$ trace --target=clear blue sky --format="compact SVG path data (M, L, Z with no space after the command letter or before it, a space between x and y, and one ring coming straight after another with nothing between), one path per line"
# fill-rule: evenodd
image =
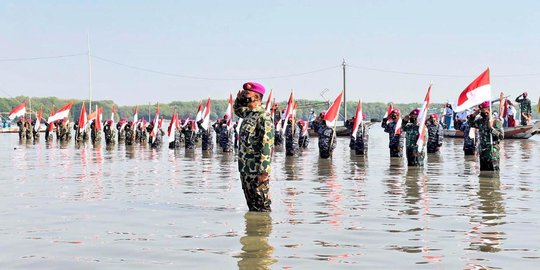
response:
M434 82L432 98L435 103L456 99L460 91L488 66L492 69L493 97L501 90L514 96L526 89L535 102L540 94L540 1L314 1L0 1L0 59L63 55L85 53L87 49L86 35L90 33L92 54L124 64L167 73L217 79L239 79L235 80L201 80L155 74L129 68L93 58L93 99L114 99L119 104L197 100L205 98L225 99L229 92L236 92L247 79L295 74L330 68L324 71L298 76L257 80L269 89L273 88L279 100L285 100L293 87L298 98L321 99L319 92L328 87L327 98L333 99L342 88L341 62L344 57L349 65L347 72L347 100L421 102L430 80ZM87 56L29 61L0 61L0 96L19 95L88 98L88 73ZM415 73L465 76L444 77L373 71L358 67ZM537 75L504 77L499 75L532 74Z

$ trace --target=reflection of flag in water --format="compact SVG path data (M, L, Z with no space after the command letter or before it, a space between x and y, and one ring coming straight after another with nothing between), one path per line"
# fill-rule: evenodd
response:
M356 111L355 116L354 122L353 124L353 128L351 133L352 137L356 140L356 136L359 126L362 122L363 121L362 104L361 100L359 100Z
M324 121L325 120L328 127L332 128L336 125L337 117L338 119L339 110L342 100L343 92L341 92L337 97L334 102L327 111L324 117Z
M469 108L482 103L482 102L491 100L491 90L490 81L489 68L488 68L466 87L459 96L456 111L459 112L463 111Z
M427 132L426 131L426 120L428 112L430 101L430 95L431 87L432 85L430 84L427 92L425 98L424 102L420 110L418 118L418 123L420 124L419 131L420 132L419 137L417 142L418 150L419 152L423 151L423 147L425 142L426 142L426 138L425 136Z
M21 103L12 109L9 113L9 114L8 118L11 120L15 119L17 117L22 117L25 115L26 111L25 103Z
M36 122L34 127L34 131L36 132L39 132L41 124L42 114L42 107L40 107L40 110L37 115Z

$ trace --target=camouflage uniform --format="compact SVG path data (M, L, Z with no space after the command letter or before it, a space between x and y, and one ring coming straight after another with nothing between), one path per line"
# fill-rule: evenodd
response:
M356 137L354 145L355 154L358 155L366 155L368 150L369 132L369 127L363 123L361 123L357 130Z
M50 134L49 127L52 124L53 126L53 123L49 123L45 123L46 127L45 132L45 141L49 142L53 140L53 136Z
M215 132L216 136L216 145L222 146L221 145L221 141L220 137L221 133L221 121L216 121L212 126Z
M125 137L124 140L126 145L133 145L134 141L134 131L133 131L131 123L127 123L124 128L124 133Z
M19 139L22 140L26 138L26 127L25 122L24 120L20 120L17 123L18 128L19 126Z
M529 116L530 117L532 113L531 100L526 97L521 98L521 97L523 95L519 96L514 100L520 104L520 109L521 113L523 113ZM521 118L520 124L523 125L527 125L527 119L521 115L520 120Z
M282 146L283 144L283 137L281 131L278 131L276 128L274 136L274 145L277 146Z
M107 145L111 145L115 144L115 130L108 124L104 126L104 132L103 130L105 137L105 141Z
M395 134L396 122L396 121L387 122L387 118L384 118L382 122L382 127L384 128L384 132L388 133L389 135L389 142L390 156L393 157L402 157L403 152L404 140L403 136L399 134Z
M213 149L213 137L212 130L210 129L207 130L200 126L200 130L202 131L202 139L201 137L202 143L202 150L205 151L212 151Z
M420 152L418 148L417 143L420 133L418 124L410 123L403 121L404 125L402 130L406 133L406 153L408 164L408 166L412 166L421 167L424 165L424 157L425 155L423 150Z
M31 140L33 137L33 128L30 121L28 119L25 123L26 127L26 138L27 140Z
M301 132L298 133L301 133L298 141L299 147L304 148L304 149L308 147L309 143L309 135L307 131L306 131L304 135L303 131L303 127L301 125L297 125L297 129Z
M95 121L93 121L90 126L91 130L91 139L92 143L97 143L101 142L101 131L100 129L96 129L96 126Z
M35 125L39 125L41 124L36 122L38 121L34 120L32 123L32 133L34 141L39 141L40 135L39 131L36 131L35 129Z
M123 130L122 127L123 123L119 122L118 122L116 126L116 128L118 131L118 143L120 144L125 142L125 127Z
M336 139L336 135L334 129L329 127L323 122L322 124L318 125L318 129L317 132L319 136L318 140L319 154L320 157L326 159L331 157L332 155L333 150L335 149L337 144Z
M437 153L442 145L443 139L443 128L441 124L439 123L436 124L432 122L429 122L426 126L428 133L427 149L427 153Z
M220 144L219 144L223 151L224 152L232 152L233 150L233 142L234 144L233 137L233 130L231 129L229 130L226 124L222 124L220 129L219 127L220 135Z
M479 132L479 139L480 143L479 145L480 167L480 171L499 171L499 149L500 151L499 142L504 138L504 134L499 121L494 121L494 126L490 129L488 125L489 118L480 117L475 120L472 116L468 121L469 126L472 127L477 128Z
M267 212L271 211L271 203L269 191L269 177L271 170L271 158L273 150L274 140L274 128L273 121L270 116L261 105L252 110L239 104L237 98L234 103L234 111L237 116L243 119L240 129L239 140L238 165L242 186L248 207L250 211ZM266 181L261 182L258 176L267 176Z
M288 156L292 156L297 155L299 150L299 146L298 143L300 138L299 135L299 131L297 126L293 131L293 125L289 122L286 127L285 134L286 138L285 142L286 142L285 148L286 146L286 155Z
M463 148L465 155L475 155L477 147L478 147L478 141L477 139L479 135L477 130L475 130L476 134L475 133L475 138L472 138L469 136L471 128L468 122L463 122L460 128L464 133L464 143Z
M196 135L194 131L192 129L191 124L188 123L184 129L183 128L183 132L185 140L185 149L188 150L193 150L195 147L195 139Z

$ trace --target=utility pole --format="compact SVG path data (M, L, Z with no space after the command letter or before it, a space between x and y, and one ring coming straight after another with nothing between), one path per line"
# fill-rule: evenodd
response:
M344 124L347 119L347 109L346 88L346 63L344 59L343 60L342 64L343 70L343 95L344 113Z
M89 114L91 114L92 110L92 73L91 58L90 39L89 32L87 35L87 39L88 57L88 67L89 85Z

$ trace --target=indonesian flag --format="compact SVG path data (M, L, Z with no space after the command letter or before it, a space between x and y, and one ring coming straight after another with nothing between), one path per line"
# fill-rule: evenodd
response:
M41 124L42 114L42 107L40 107L40 110L37 115L36 122L34 127L34 131L36 132L39 132Z
M210 98L208 98L206 104L204 111L203 117L203 121L201 125L201 126L207 130L209 130L210 124L210 119L211 103Z
M47 122L49 123L48 130L50 132L52 132L54 128L54 123L51 123ZM51 110L50 116L53 116L55 114L54 105L52 105Z
M398 117L395 128L394 134L396 135L400 135L402 132L402 119L400 115L398 115Z
M102 107L98 107L96 111L97 111L97 113L95 123L95 130L102 130L102 122L101 124L102 116Z
M304 121L305 124L304 125L302 132L302 136L307 136L308 134L309 125L309 121Z
M275 114L275 110L274 106L275 102L275 97L272 102L271 110L270 111L270 115L273 122L274 120Z
M184 128L189 122L190 115L189 112L187 116L184 120L184 124L182 124L182 128Z
M356 111L355 116L355 121L354 119L352 134L351 134L354 139L356 139L356 135L360 124L362 123L363 119L362 104L361 100L359 100Z
M391 104L389 106L386 113L385 114L383 118L386 118L388 122L391 121L392 121L392 119L388 119L388 118L391 113L393 109L393 103L389 103Z
M226 124L227 126L227 130L230 130L233 126L233 120L232 122L233 114L233 105L232 94L230 94L230 97L228 105L226 109L225 114L227 118L228 119Z
M273 89L271 89L271 90L268 97L265 107L266 112L270 113L271 110L273 106L270 106L274 104L272 103L271 105L272 97Z
M243 121L243 120L242 118L238 118L236 129L237 134L241 133L240 132L240 128Z
M159 105L158 103L155 115L153 122L153 127L151 132L150 135L152 138L152 143L156 141L158 129L159 122L158 124L159 119L159 115L160 111Z
M295 102L294 105L292 114L292 118L295 119L296 119L296 111L297 113L298 102Z
M61 108L55 113L48 118L47 122L50 123L54 121L61 120L69 117L69 113L71 109L72 105L72 101Z
M336 121L338 117L340 107L342 100L343 92L341 92L330 107L326 112L324 119L326 122L327 127L333 128L336 124Z
M419 132L420 132L417 144L419 151L419 152L423 151L423 147L425 142L426 142L426 118L427 118L430 101L430 93L432 85L430 84L427 92L425 98L424 102L420 110L420 112L418 118L418 122L420 123Z
M489 68L488 68L472 82L465 88L459 96L457 105L456 112L460 112L488 100L491 100L491 88L490 83Z
M8 117L11 121L17 117L20 117L25 115L26 111L25 103L22 103L12 109L9 113L9 117Z
M175 133L178 123L177 125L178 119L178 115L175 111L171 120L170 124L168 128L168 139L169 143L174 142L175 140Z
M158 123L158 128L161 128L163 123L164 118L163 117L161 118L160 119Z
M203 119L203 114L202 103L200 100L198 107L196 116L195 121L197 122Z
M78 122L79 130L80 133L86 127L87 123L87 115L85 107L85 105L84 100L82 104L82 105Z
M286 107L282 120L281 118L282 125L281 129L282 135L285 131L287 123L287 119L288 119L290 115L292 115L294 108L294 94L292 90Z
M112 122L111 125L111 127L114 126L114 118L116 111L115 107L113 104L112 107L111 118L110 118Z
M138 120L138 106L136 105L134 109L133 123L136 123Z

